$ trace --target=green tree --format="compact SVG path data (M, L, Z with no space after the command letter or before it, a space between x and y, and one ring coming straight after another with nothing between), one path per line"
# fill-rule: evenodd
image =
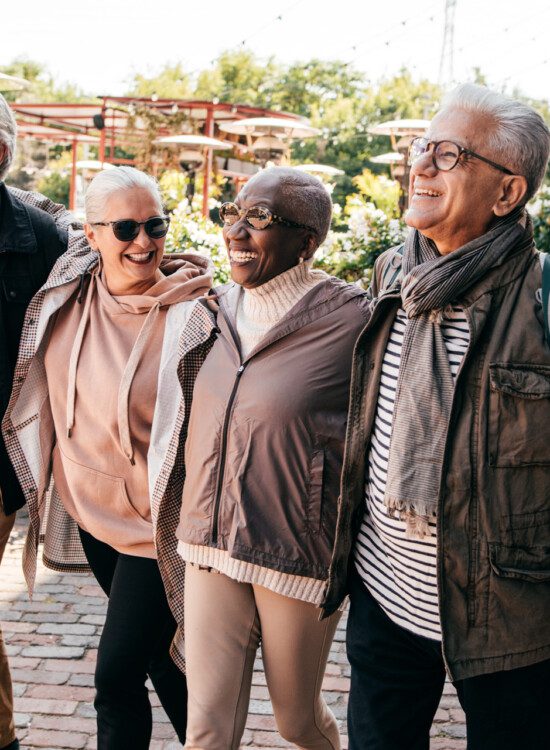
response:
M271 97L272 105L279 109L306 117L315 117L323 113L327 106L332 102L347 100L357 98L365 85L365 76L341 61L323 61L316 58L308 62L298 62L291 65L276 79L271 82L273 92Z
M50 102L72 102L91 101L95 98L86 95L80 88L71 83L57 84L48 69L41 63L26 57L18 57L9 64L4 66L0 66L0 72L22 78L28 81L30 85L26 90L5 92L4 96L8 101L49 103Z
M134 75L129 89L127 92L127 96L144 97L150 97L154 95L160 98L167 98L182 99L191 98L193 92L190 75L184 69L181 63L167 64L162 68L160 73L154 76L148 76L138 73Z
M268 108L272 106L273 87L281 72L280 66L271 58L264 62L260 62L253 53L246 50L226 51L219 56L212 69L203 71L199 74L194 94L197 99L214 100Z

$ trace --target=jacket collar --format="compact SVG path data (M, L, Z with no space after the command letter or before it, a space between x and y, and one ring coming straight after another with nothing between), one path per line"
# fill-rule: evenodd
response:
M243 361L247 361L261 351L282 338L288 335L337 309L355 297L365 295L365 291L358 286L350 284L334 277L330 277L321 282L308 292L302 298L267 334L262 340L247 356ZM226 336L240 348L233 311L228 303L227 296L228 292L238 286L232 282L216 289L220 312L218 324Z
M3 182L0 182L0 253L16 253L31 254L37 251L37 241L27 208L13 196Z

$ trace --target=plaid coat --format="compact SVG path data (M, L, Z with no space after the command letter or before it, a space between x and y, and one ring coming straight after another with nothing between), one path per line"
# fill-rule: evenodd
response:
M7 451L14 466L28 504L30 522L23 555L23 568L30 595L33 591L39 541L44 540L44 564L57 571L75 572L88 569L81 545L76 524L64 510L51 478L51 454L55 440L44 365L44 355L48 324L54 314L74 292L84 274L97 264L97 255L88 247L80 226L65 209L36 194L20 193L19 197L51 213L59 224L68 229L68 251L58 259L47 281L31 301L26 314L14 379L14 387L2 426ZM215 327L213 316L200 300L174 304L167 313L159 373L158 390L154 413L148 457L149 486L154 537L159 566L170 606L179 626L172 647L172 656L180 668L184 669L183 648L183 597L185 565L178 553L175 532L178 523L185 472L183 454L194 382L199 369L213 343Z

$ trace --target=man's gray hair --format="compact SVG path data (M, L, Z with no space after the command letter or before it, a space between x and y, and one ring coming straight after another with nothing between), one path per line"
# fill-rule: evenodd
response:
M511 169L516 174L523 175L527 181L526 203L540 187L545 174L550 151L550 131L541 115L530 106L479 85L471 83L459 85L444 98L440 112L458 109L482 113L494 119L496 126L493 130L486 131L486 141L495 160Z
M0 143L6 147L6 152L0 160L0 181L3 181L7 174L12 163L16 148L17 128L15 119L11 109L2 95L0 93Z
M325 186L317 177L292 167L282 167L274 166L258 173L248 181L247 186L266 175L276 176L278 181L278 190L288 208L284 217L296 222L313 228L317 236L318 244L322 243L326 237L331 224L332 214L332 200Z
M100 172L93 178L85 194L85 205L86 219L88 223L104 221L108 202L111 195L122 190L137 188L147 189L158 204L159 212L163 212L163 203L158 184L154 178L133 167L121 166L111 169L107 169Z

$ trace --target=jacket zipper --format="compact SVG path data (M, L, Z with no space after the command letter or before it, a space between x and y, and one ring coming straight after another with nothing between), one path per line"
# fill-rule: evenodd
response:
M240 379L245 368L246 364L241 364L237 371L235 380L228 402L225 414L222 435L219 466L214 508L212 532L212 543L217 545L219 522L219 516L222 488L225 470L225 465L227 445L227 436L232 408L238 387Z

